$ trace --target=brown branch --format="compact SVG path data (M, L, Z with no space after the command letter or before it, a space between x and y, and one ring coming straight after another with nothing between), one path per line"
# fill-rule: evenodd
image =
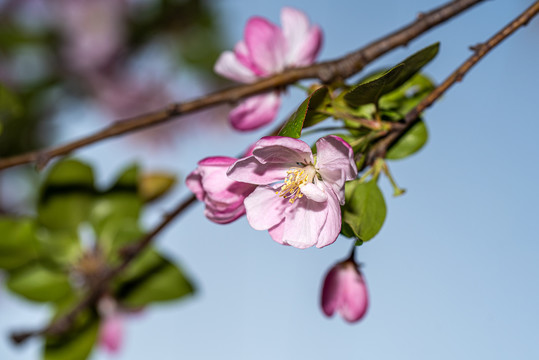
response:
M386 136L376 143L367 155L366 165L372 165L377 158L383 158L390 147L415 124L420 120L420 114L428 108L448 90L454 84L461 81L468 71L496 46L521 27L526 25L539 11L539 1L538 0L505 27L489 39L484 43L476 45L471 48L474 52L470 57L413 109L407 113L403 122L396 124Z
M236 86L187 102L172 104L165 108L154 112L118 121L111 125L90 135L69 143L55 147L27 153L0 160L0 170L18 165L35 162L38 168L44 167L52 158L70 153L75 150L102 140L131 132L168 121L172 118L224 103L232 103L249 96L295 83L300 80L317 78L323 82L328 82L339 79L345 79L357 73L365 66L382 55L398 47L403 46L423 33L457 15L484 0L455 0L426 13L421 13L415 21L360 49L336 60L318 63L310 66L290 69L252 84Z

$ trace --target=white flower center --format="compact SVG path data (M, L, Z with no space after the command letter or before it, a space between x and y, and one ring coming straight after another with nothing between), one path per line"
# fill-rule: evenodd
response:
M288 170L286 178L284 179L284 183L276 194L284 198L288 198L290 203L294 203L296 199L303 197L303 193L301 191L301 187L309 183L312 183L316 175L316 168L310 164L303 167L293 167Z

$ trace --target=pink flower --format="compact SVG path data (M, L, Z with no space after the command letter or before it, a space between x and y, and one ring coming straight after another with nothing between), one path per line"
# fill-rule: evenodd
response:
M99 340L99 344L109 352L112 353L116 353L119 349L121 345L123 336L123 323L122 316L119 310L116 300L108 296L103 296L98 303L98 310L102 318L102 322L100 327Z
M198 200L203 201L206 205L205 214L210 220L220 224L230 223L245 214L244 199L255 189L254 185L234 181L228 178L226 174L229 167L237 161L237 158L227 157L209 157L202 160L198 163L198 168L186 177L186 185L196 196Z
M215 72L227 78L243 83L251 83L268 76L281 72L287 68L309 65L313 63L319 51L322 40L322 32L318 26L311 26L306 15L298 10L286 7L281 10L282 29L262 17L252 17L246 25L244 39L235 45L234 51L226 51L221 54L214 67ZM281 102L279 91L274 91L250 97L243 101L231 112L229 117L233 127L243 131L256 129L270 122L275 118Z
M337 264L327 273L322 289L321 304L323 311L327 316L332 316L336 310L347 322L355 322L360 320L366 313L368 306L368 294L366 285L358 266L351 260L347 260Z
M123 51L125 39L125 24L127 16L127 5L126 0L57 0L52 2L57 17L55 25L59 26L65 41L64 54L68 63L74 70L83 72L92 75L94 71L105 66Z
M120 314L116 313L105 317L100 329L100 337L99 344L109 352L112 353L116 353L120 348L122 342L123 334L123 321Z
M346 142L336 136L330 135L318 140L316 146L318 153L315 160L308 144L300 140L286 137L264 137L255 144L253 155L239 160L232 165L228 171L229 177L233 180L259 185L244 201L247 217L251 226L257 230L268 230L271 237L279 243L304 249L311 246L324 247L334 242L340 233L341 225L341 212L340 205L344 204L344 182L353 179L357 176L357 170L352 149Z

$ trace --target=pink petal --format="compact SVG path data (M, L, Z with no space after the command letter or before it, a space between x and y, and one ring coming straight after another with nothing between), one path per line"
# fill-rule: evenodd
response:
M229 178L236 181L253 184L263 185L284 180L287 175L288 165L284 164L262 164L253 156L249 156L249 157L241 159L236 162L229 168L227 173Z
M206 204L205 215L211 220L217 223L224 224L234 221L245 213L245 209L243 205L243 200L255 189L255 185L233 181L227 177L226 172L230 165L234 163L237 159L226 157L210 157L199 161L198 168L189 175L186 180L186 184L189 189L194 192L198 199Z
M208 204L204 212L204 213L207 218L212 221L219 224L227 224L236 220L245 214L245 208L241 203L237 207L224 211L215 210Z
M313 162L313 158L310 146L301 140L287 137L275 136L262 137L255 145L253 150L253 154L262 164L271 163L277 163L288 164L291 166L297 166L297 163L309 164Z
M324 313L328 316L332 316L337 308L339 297L339 277L340 265L332 267L325 277L322 289L321 304L322 309Z
M237 58L237 60L247 68L251 70L255 75L259 76L263 76L264 72L257 67L252 61L247 46L244 41L239 41L234 48L234 52Z
M319 188L319 187L312 183L309 183L305 185L300 187L300 191L310 200L317 202L324 202L327 200L328 196L323 189Z
M331 244L335 242L339 235L341 230L341 211L340 204L338 199L334 193L332 193L330 189L326 189L326 193L328 194L326 203L328 211L327 212L327 216L324 223L317 240L316 247L321 248Z
M244 203L247 213L247 220L252 227L257 230L266 230L280 223L285 216L285 211L288 206L294 206L288 202L288 200L278 196L276 193L276 186L258 186L254 192L245 199Z
M325 184L331 187L339 199L340 204L344 205L344 185L345 181L355 179L357 175L357 169L352 148L343 140L336 136L331 135L320 139L316 142L317 150L317 166Z
M366 313L368 306L368 297L367 288L362 276L355 264L350 263L346 263L344 269L340 272L339 287L340 297L338 306L338 310L342 317L349 322L355 322L361 319Z
M101 326L100 331L100 345L105 348L108 352L112 353L116 353L119 349L121 345L123 336L123 324L122 320L120 316L116 314L109 316L105 317L104 322Z
M323 226L326 220L328 209L326 203L315 202L305 198L301 198L294 203L295 208L286 212L283 237L283 242L297 248L304 249L316 245Z
M275 225L268 230L269 235L271 236L273 240L283 245L287 245L288 247L288 244L283 243L284 225L284 217L281 222L279 224Z
M286 66L302 66L309 65L313 63L320 49L322 41L322 32L318 26L311 27L307 16L302 12L292 8L286 7L281 10L281 20L283 28L283 33L287 43Z
M354 180L358 173L354 158L354 154L350 145L339 137L333 135L329 135L320 139L316 142L317 154L317 165L323 178L323 171L337 169L344 171L345 180Z
M253 17L248 22L246 26L244 38L251 58L252 63L266 75L274 74L283 70L285 65L285 51L286 43L281 29L264 18L258 17Z
M247 131L256 129L273 121L276 116L281 103L280 95L276 92L271 92L250 97L244 100L230 112L229 117L232 126L236 129L242 131Z
M214 66L214 71L219 74L229 79L234 80L241 83L250 83L256 81L258 77L256 75L251 69L247 67L241 62L239 60L233 52L229 51L224 51L220 56Z
M199 201L203 201L204 197L204 190L201 182L202 178L199 169L197 168L192 172L188 175L185 181L186 182L186 186L193 192Z

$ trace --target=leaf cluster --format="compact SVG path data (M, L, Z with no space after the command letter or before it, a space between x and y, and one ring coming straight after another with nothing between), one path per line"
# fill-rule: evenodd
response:
M101 189L96 186L93 169L87 164L73 159L68 159L55 163L41 183L35 217L0 217L0 268L7 273L6 286L11 292L30 301L51 304L55 318L70 310L85 294L92 282L102 271L121 262L120 249L142 239L144 232L140 225L140 216L146 204L169 191L174 182L174 178L166 174L143 175L135 164L121 172L111 186ZM194 292L194 286L179 266L155 249L147 248L108 286L107 294L116 300L122 312L137 311L153 303L179 299ZM48 335L45 342L44 357L51 360L84 359L88 356L97 338L100 320L100 315L95 307L84 311L76 318L72 329L60 335Z

